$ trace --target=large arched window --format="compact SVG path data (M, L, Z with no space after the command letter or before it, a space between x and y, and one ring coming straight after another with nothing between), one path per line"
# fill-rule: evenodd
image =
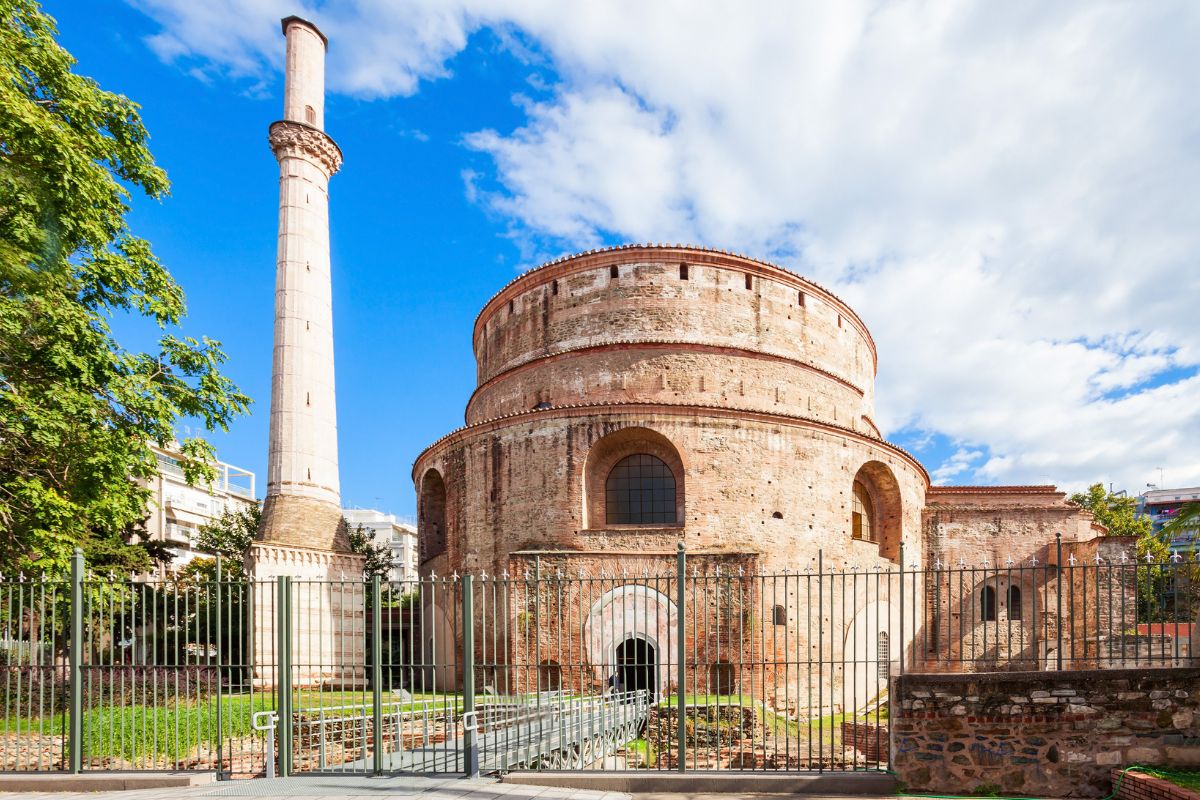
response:
M421 564L447 551L446 513L446 487L441 475L434 469L429 469L422 480L418 511L418 541Z
M643 452L627 456L616 463L608 475L605 486L605 524L674 524L676 520L676 484L674 475L667 464L655 456Z
M873 542L877 541L874 506L869 492L863 482L856 480L853 485L852 514L852 539Z
M611 526L657 525L663 527L683 527L685 518L686 464L673 443L661 433L644 427L632 426L607 433L592 443L582 466L584 528L596 530Z
M850 533L853 540L877 544L879 557L898 562L903 528L903 506L899 484L891 468L880 461L870 461L862 465L854 476L850 501Z

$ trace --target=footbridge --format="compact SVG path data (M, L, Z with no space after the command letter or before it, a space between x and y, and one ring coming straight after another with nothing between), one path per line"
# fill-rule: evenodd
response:
M474 715L464 715L459 708L433 704L394 704L382 714L382 757L376 760L371 731L372 709L363 706L310 709L295 723L297 740L304 743L295 753L305 765L299 769L316 772L370 772L379 767L387 773L466 773L465 732L474 729L480 772L487 774L520 769L580 769L602 765L627 743L639 736L647 721L653 697L647 689L596 696L571 696L556 692L519 697L481 697ZM347 739L361 739L360 746L347 747ZM337 758L337 754L362 754L356 759Z

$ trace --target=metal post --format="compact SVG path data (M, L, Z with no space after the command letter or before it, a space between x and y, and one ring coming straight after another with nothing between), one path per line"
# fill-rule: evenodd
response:
M216 618L215 627L216 659L217 697L216 714L217 776L219 780L223 777L223 723L222 700L223 665L225 655L223 644L223 628L221 594L222 584L222 557L218 554L215 559L215 589L216 597L215 608Z
M276 728L279 740L277 749L278 767L277 774L281 777L289 777L291 762L291 674L291 580L289 576L279 576L277 580L277 601L276 640L277 660L276 707L278 719Z
M905 615L906 611L904 585L904 544L902 540L899 545L899 645L900 649L899 668L899 673L904 675L906 642L905 637ZM890 653L884 655L890 662ZM888 693L891 698L896 695Z
M371 630L372 642L371 649L373 714L372 719L373 731L373 768L376 775L383 774L382 691L382 629L381 582L380 575L372 575L371 592L372 625Z
M71 584L69 662L69 767L71 772L77 774L82 770L82 674L83 638L83 606L84 556L81 548L76 548L71 559Z
M265 768L264 777L272 780L275 776L276 767L274 742L276 733L278 730L278 723L267 729L265 748Z
M1062 654L1063 641L1062 598L1062 575L1063 571L1062 560L1062 547L1061 532L1056 532L1056 567L1057 571L1056 624L1057 634L1056 657L1056 668L1059 672L1063 669Z
M474 642L473 585L473 576L465 573L461 580L463 625L463 679L462 683L463 699L463 719L464 771L467 777L478 778L480 773L478 748L476 734L477 729L475 707L474 671L475 667Z
M686 654L686 625L685 600L686 556L684 544L680 542L677 547L676 579L677 647L677 686L676 690L677 704L677 729L678 742L677 747L678 771L684 772L686 768L686 734L687 728L684 709L686 674L685 662Z

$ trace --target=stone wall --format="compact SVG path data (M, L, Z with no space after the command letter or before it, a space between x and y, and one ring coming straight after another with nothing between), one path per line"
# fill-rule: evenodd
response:
M1102 797L1110 792L1110 769L1128 764L1168 764L1171 749L1185 738L1200 735L1200 668L1112 670L951 675L906 674L893 681L891 712L893 768L908 791L960 794L996 790L1009 795L1060 797Z

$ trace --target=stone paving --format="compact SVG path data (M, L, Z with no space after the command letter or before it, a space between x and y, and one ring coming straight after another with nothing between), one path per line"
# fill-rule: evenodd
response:
M302 797L308 800L338 800L356 797L403 797L425 800L629 800L631 795L623 793L507 784L491 779L438 778L415 776L399 776L379 778L352 776L306 776L289 778L234 781L182 788L125 790L106 794L124 800L167 800L236 797ZM67 791L68 792L0 793L0 798L13 798L31 795L42 800L96 800L95 792Z

